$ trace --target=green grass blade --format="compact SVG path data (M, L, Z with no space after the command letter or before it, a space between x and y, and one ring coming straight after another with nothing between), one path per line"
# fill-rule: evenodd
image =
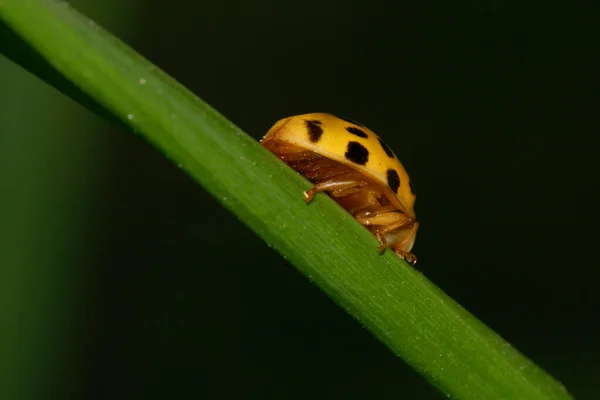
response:
M147 139L185 170L223 204L372 332L396 354L417 370L448 397L466 399L570 399L561 385L448 297L418 272L389 251L380 257L375 238L325 196L318 196L310 206L305 205L301 195L310 185L217 112L122 43L65 4L47 0L0 0L0 18L63 77L55 81L56 74L49 73L44 78L87 105L98 104L116 118ZM25 50L15 39L12 46L2 45L2 51L32 71L39 68L18 55Z

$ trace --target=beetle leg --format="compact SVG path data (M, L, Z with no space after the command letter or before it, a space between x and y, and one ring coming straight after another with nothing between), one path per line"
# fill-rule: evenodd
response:
M396 206L389 204L391 205L383 206L379 206L374 210L363 210L359 211L354 214L354 217L358 219L361 218L370 218L381 215L381 214L388 213L392 211L397 211L397 207L394 207Z
M397 249L393 249L399 257L403 259L407 262L412 266L414 266L417 262L417 257L412 253Z
M376 215L369 214L366 216L357 215L356 218L360 223L366 226L381 225L386 226L380 230L381 234L384 234L391 231L414 223L414 220L402 213L397 211L387 211L389 212L376 213L372 213Z
M381 253L387 248L387 245L385 235L380 233L381 232L376 232L375 234L377 239L379 242L378 252Z
M365 186L367 183L363 181L348 181L330 180L328 181L324 181L317 184L309 190L304 192L304 196L306 203L310 203L314 197L318 192L327 191L334 197L343 197L360 191L362 186Z
M412 248L416 238L416 234L419 226L418 222L415 221L411 229L403 235L401 240L395 244L394 243L393 249L399 256L407 261L410 265L415 265L417 261L417 257L413 254L408 251Z
M365 226L382 225L383 229L379 229L374 232L380 244L378 250L380 253L388 247L387 238L387 233L403 228L410 229L410 232L406 233L399 242L394 244L392 247L397 254L411 265L415 265L417 261L417 257L404 249L410 249L415 240L418 223L402 213L395 211L393 212L384 212L378 215L358 218L356 219Z
M417 257L412 253L403 249L407 247L407 246L411 247L414 242L416 236L416 232L414 231L407 235L406 238L399 243L395 244L392 248L395 253L401 258L408 262L410 265L414 266L417 262ZM383 252L387 246L385 234L377 231L376 236L380 243L380 245L378 249L379 253Z

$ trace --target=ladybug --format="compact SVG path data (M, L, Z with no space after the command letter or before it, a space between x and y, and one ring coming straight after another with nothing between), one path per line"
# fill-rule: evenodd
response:
M331 197L357 220L374 234L380 242L379 251L383 251L387 247L391 248L402 258L412 265L418 260L411 252L419 225L414 211L415 193L411 182L404 168L393 152L379 137L366 127L351 120L324 113L311 113L282 119L275 123L260 142L263 146L314 184L313 188L304 192L305 201L309 203L318 192L325 192Z

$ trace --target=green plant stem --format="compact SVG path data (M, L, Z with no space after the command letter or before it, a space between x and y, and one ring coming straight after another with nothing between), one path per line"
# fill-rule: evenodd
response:
M147 61L92 22L66 5L47 0L0 0L0 18L66 80L47 80L85 104L99 104L115 117L148 140L193 177L225 206L372 332L396 354L412 366L449 397L467 399L570 399L561 385L448 297L422 275L391 252L378 255L376 239L326 196L319 196L307 207L300 193L311 186L217 112ZM1 50L30 70L40 69L20 59L19 54L27 50L16 46L4 46Z

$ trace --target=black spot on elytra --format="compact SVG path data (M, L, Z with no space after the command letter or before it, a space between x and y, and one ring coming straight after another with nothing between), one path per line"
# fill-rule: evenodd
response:
M338 116L336 117L344 121L351 123L360 127L364 127L365 126L353 120L343 117Z
M346 159L353 162L357 164L364 165L368 162L369 155L369 151L362 145L360 143L351 141L347 146L347 150L345 154Z
M378 137L379 142L381 146L385 152L388 157L393 158L394 158L394 154L392 150L383 142L381 138Z
M308 132L310 141L313 142L318 142L320 139L323 133L323 129L319 126L321 123L321 121L315 120L309 120L305 122Z
M415 195L416 195L416 193L414 187L411 180L410 182L409 180L409 186L412 194Z
M345 129L350 133L359 137L363 138L367 138L369 136L364 131L358 128L354 127L346 127Z
M393 192L396 193L400 185L400 179L398 174L396 170L392 169L388 169L387 172L387 179L388 185Z

